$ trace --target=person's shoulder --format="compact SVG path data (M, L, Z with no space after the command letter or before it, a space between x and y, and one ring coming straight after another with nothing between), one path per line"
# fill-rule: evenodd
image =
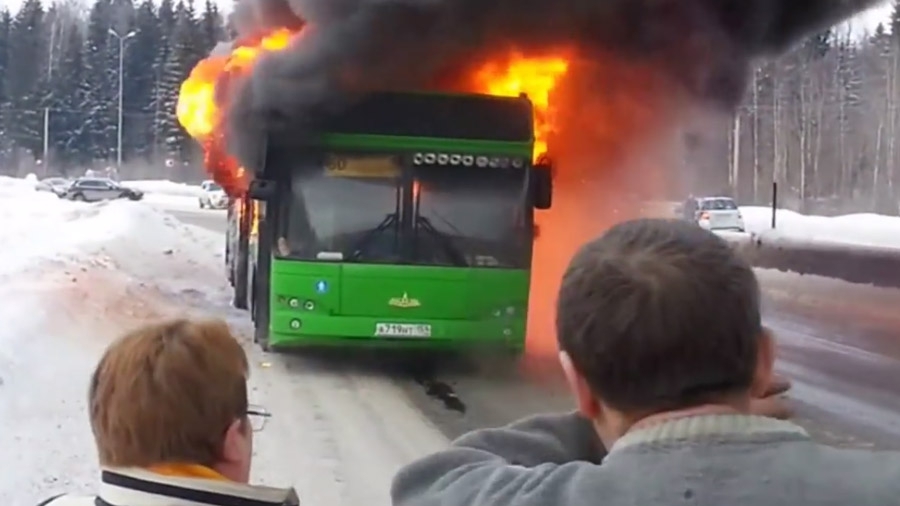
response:
M895 495L900 493L900 452L894 451L882 451L867 449L840 448L827 446L818 446L819 456L816 466L819 476L831 476L839 483L852 484L861 489L870 491L871 493L888 492Z
M59 494L48 498L37 504L37 506L95 506L95 496L80 496L65 494Z

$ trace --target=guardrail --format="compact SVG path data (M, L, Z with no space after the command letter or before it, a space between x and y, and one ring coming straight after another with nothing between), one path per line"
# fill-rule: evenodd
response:
M870 247L836 243L803 241L782 237L767 237L763 235L731 233L721 233L720 235L730 243L755 267L835 278L854 283L870 284L881 287L900 288L900 249L877 247Z

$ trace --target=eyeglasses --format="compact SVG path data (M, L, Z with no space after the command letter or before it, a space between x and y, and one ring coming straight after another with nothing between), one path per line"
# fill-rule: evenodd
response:
M255 433L263 430L268 420L272 415L267 409L261 406L253 404L249 405L246 413L250 421L252 429Z

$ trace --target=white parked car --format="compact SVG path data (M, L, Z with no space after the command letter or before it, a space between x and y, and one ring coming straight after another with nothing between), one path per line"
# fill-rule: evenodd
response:
M199 205L201 209L225 209L228 205L228 197L222 187L213 181L207 180L202 183L201 186L203 192L199 199Z
M686 201L682 210L685 219L696 222L700 226L709 230L728 230L745 232L745 223L736 202L731 197L700 197L698 198L691 198Z

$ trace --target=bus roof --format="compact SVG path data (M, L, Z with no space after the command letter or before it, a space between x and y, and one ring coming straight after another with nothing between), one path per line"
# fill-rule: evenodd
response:
M362 98L339 114L327 119L316 129L319 133L311 139L298 139L305 134L301 129L287 129L275 139L269 139L270 144L285 146L297 146L298 141L302 144L318 144L323 137L336 134L345 135L407 137L477 141L516 142L534 142L532 103L525 97L506 97L478 94L422 92L411 92L377 92Z

